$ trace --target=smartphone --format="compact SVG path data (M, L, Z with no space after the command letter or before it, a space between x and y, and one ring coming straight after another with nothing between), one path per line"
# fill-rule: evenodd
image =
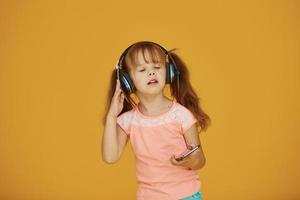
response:
M190 149L185 150L184 152L179 155L175 156L175 160L179 161L183 159L188 156L200 147L200 145L196 145L194 146Z

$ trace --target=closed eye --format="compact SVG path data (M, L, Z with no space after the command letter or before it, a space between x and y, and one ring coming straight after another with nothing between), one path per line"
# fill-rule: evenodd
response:
M153 68L160 69L160 68L161 67L157 66ZM138 71L141 72L145 71L145 69L144 69L140 70Z

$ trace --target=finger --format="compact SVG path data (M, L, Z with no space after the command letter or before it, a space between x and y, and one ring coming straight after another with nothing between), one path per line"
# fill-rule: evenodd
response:
M188 161L187 157L180 160L176 160L174 154L172 157L172 162L176 165L182 165L188 162Z
M122 92L121 88L116 88L115 93L116 94L113 94L118 96L120 93L121 92Z
M123 91L119 90L116 90L114 94L113 99L117 99L117 101L120 97L120 93Z
M124 95L122 91L121 94L119 96L119 101L122 101L124 99Z
M114 94L113 98L118 98L119 96L120 91L118 90L116 90Z
M174 155L173 155L170 160L172 161L170 162L174 165L179 165L180 162L175 159Z
M118 92L119 90L116 86L114 93L115 96Z
M117 87L120 88L120 82L121 81L117 80Z
M172 165L176 165L176 161L175 163L172 156L170 160L170 161Z
M124 98L121 98L120 103L123 104L124 100Z
M118 91L120 89L120 85L119 80L117 80L116 87L115 86L115 91Z

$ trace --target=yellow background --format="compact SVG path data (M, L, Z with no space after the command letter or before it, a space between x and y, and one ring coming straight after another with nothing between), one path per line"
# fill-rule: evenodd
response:
M140 40L150 40L158 43L169 49L178 47L178 52L189 67L192 85L200 97L203 108L212 118L212 123L208 131L200 135L207 163L199 172L203 187L203 200L253 200L300 200L300 149L300 122L299 90L300 86L300 1L268 1L264 0L248 1L157 1L30 1L22 0L16 1L0 0L0 87L1 91L0 104L1 117L0 130L0 200L28 199L32 200L99 199L134 199L136 190L134 156L130 145L127 146L121 160L113 165L105 164L101 158L101 142L103 127L100 122L104 108L104 103L110 74L119 56L128 45Z

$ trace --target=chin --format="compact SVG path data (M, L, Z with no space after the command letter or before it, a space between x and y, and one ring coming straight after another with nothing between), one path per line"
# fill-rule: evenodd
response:
M151 87L147 86L142 88L141 87L139 91L141 92L139 93L146 94L150 94L152 95L157 94L161 94L159 93L163 92L165 85L158 85L155 87Z
M156 95L162 93L163 93L163 88L158 88L155 90L149 90L145 93L150 94Z

